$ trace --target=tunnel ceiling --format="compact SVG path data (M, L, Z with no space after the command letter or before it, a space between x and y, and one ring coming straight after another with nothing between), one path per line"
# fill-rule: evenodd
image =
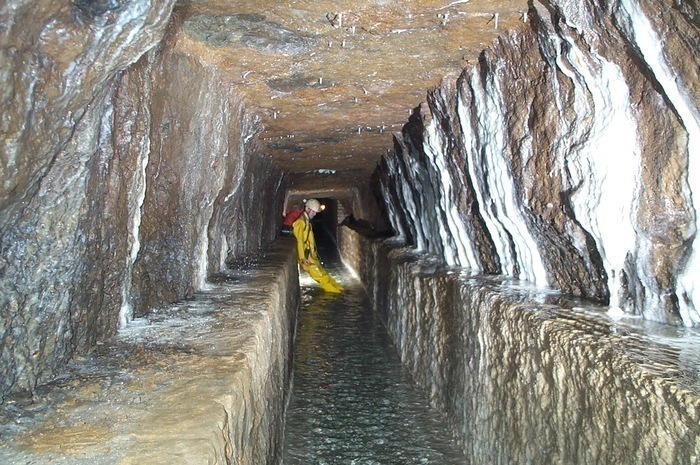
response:
M311 0L293 1L207 0L181 2L174 15L181 23L177 46L209 63L229 70L231 82L243 91L248 107L260 116L264 129L260 136L263 152L272 157L281 169L292 174L302 173L294 187L302 190L322 186L338 188L355 185L373 171L380 156L393 146L391 133L400 130L412 110L425 100L426 91L447 76L456 77L464 67L476 61L481 50L505 30L522 24L528 1L446 0L359 0L345 1Z

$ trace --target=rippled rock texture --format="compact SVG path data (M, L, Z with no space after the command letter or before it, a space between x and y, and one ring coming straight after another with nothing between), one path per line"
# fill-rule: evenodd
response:
M417 109L396 140L396 150L385 157L375 177L387 201L394 229L420 250L439 255L447 264L467 267L488 273L500 273L600 301L652 320L689 326L700 324L700 288L696 283L700 267L696 212L700 180L697 156L700 152L699 79L697 4L682 3L662 7L655 2L622 0L606 3L559 0L534 2L523 30L504 35L481 55L479 63L455 80L445 80L429 94L428 102Z
M250 142L259 129L221 72L180 49L170 35L160 44L174 1L149 2L6 2L0 9L1 58L0 195L0 309L0 397L13 390L33 390L38 383L46 380L75 353L89 349L136 315L192 295L228 258L249 254L274 238L276 219L254 207L261 205L281 205L282 199L277 198L282 177L265 158L259 157Z
M580 309L581 302L572 302L554 293L547 294L513 280L494 276L462 274L396 242L371 241L346 228L341 228L341 250L346 261L359 273L404 362L419 385L429 394L433 406L447 413L449 424L471 464L535 464L539 463L664 464L697 463L700 450L700 383L697 370L697 335L690 330L656 324L656 329L674 333L673 338L628 324L616 324L601 311Z

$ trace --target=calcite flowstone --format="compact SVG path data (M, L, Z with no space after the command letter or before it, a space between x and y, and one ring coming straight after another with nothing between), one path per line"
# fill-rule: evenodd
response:
M417 108L400 134L396 133L395 150L385 156L374 177L386 203L393 229L409 244L440 257L446 264L515 277L575 295L594 299L643 318L687 327L700 324L698 285L700 239L696 215L700 179L696 156L700 149L700 119L698 115L698 10L695 2L661 8L656 2L620 0L602 4L592 1L554 0L532 2L527 21L519 30L504 34L483 52L477 65L464 70L458 79L446 79L429 93L427 102Z

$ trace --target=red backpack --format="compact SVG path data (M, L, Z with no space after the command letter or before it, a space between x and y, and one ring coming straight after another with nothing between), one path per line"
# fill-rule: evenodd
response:
M292 235L292 228L293 224L299 217L303 212L303 208L294 208L288 212L285 216L283 221L283 225L281 228L281 236L288 236Z
M283 222L283 225L291 228L294 222L297 220L304 210L300 208L295 208L291 210L285 215Z

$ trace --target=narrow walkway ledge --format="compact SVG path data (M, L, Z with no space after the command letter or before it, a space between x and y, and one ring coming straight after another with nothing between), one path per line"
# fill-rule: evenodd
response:
M133 322L113 339L82 359L71 362L65 373L52 383L39 389L33 398L10 398L0 409L0 463L119 464L258 464L279 462L284 409L289 389L294 324L299 303L297 267L291 243L282 241L256 261L213 278L209 289L186 301Z
M339 248L349 267L356 269L406 368L428 396L433 406L446 414L447 423L471 465L514 464L699 464L700 456L700 334L695 330L668 326L627 318L616 321L604 312L606 308L497 276L473 275L462 269L449 269L397 241L369 239L343 227L339 231Z

